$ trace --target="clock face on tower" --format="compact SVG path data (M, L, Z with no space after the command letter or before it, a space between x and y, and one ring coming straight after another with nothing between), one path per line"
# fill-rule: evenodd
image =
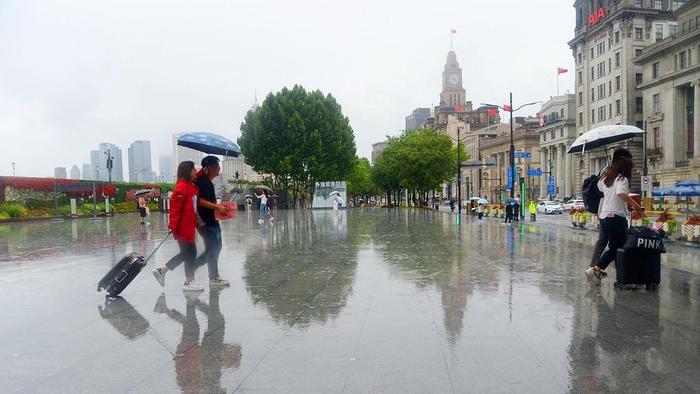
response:
M455 74L451 74L448 78L448 80L449 84L453 86L457 86L459 81L459 76Z

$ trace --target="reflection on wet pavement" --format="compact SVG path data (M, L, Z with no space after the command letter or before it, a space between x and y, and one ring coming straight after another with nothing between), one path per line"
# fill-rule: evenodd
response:
M616 292L609 279L602 287L590 289L583 275L596 235L555 226L521 224L513 227L490 221L483 222L425 210L354 209L346 212L316 211L280 212L275 225L257 223L257 215L243 213L223 224L224 247L219 265L222 276L233 281L232 288L185 297L182 292L183 271L170 273L164 290L144 271L118 299L108 300L94 292L96 282L120 256L132 251L147 253L164 235L162 216L152 216L150 225L140 227L137 216L123 215L100 221L38 222L0 225L0 299L5 318L0 321L0 377L5 392L277 392L281 391L356 392L700 392L700 306L700 261L697 250L671 246L663 259L662 286L658 293L642 291ZM177 252L176 243L168 242L156 253L153 264L160 264ZM196 279L205 284L207 271L199 270Z

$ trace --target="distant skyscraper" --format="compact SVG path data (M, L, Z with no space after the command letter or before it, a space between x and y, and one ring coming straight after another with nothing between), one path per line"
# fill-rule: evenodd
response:
M152 170L151 159L151 145L150 141L135 141L130 145L128 149L129 181L134 182L153 182L154 174Z
M110 143L102 143L99 145L100 159L100 167L99 174L100 180L109 180L109 173L107 167L107 152L113 157L113 165L111 173L111 177L112 181L124 181L123 171L122 150L115 145Z
M67 174L66 169L65 167L56 167L54 171L54 177L58 179L65 179L67 178Z
M82 179L86 180L90 180L93 179L92 171L92 167L90 164L84 163L82 166Z
M70 172L71 176L71 179L78 180L82 178L80 176L81 174L80 170L77 165L73 165Z
M172 156L164 155L159 157L159 167L158 180L162 182L167 182L171 183L175 182L174 169Z
M102 158L100 150L91 150L90 153L91 177L90 179L95 180L102 180L102 173L106 171L102 163Z
M425 122L431 115L430 108L415 108L410 115L405 118L405 130L411 130L422 127Z
M180 162L190 160L188 161L193 161L195 165L199 166L203 157L202 153L198 151L180 146L177 145L177 139L184 133L176 133L172 135L173 151L173 160L171 168L173 168L173 173L176 173L176 169Z
M381 141L383 142L379 142L372 144L371 160L371 164L374 165L379 157L382 153L384 149L388 146L388 141Z

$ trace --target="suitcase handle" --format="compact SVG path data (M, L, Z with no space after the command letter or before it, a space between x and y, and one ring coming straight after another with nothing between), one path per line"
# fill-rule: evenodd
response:
M167 240L171 233L171 231L168 231L168 233L166 235L160 242L146 258L143 263L145 266L148 262L157 251L163 244Z

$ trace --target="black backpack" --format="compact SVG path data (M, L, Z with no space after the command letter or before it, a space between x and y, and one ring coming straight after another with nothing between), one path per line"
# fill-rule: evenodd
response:
M583 181L582 188L582 197L586 210L591 213L596 214L598 213L599 206L601 198L603 198L603 193L599 189L597 184L600 179L600 175L592 175Z

